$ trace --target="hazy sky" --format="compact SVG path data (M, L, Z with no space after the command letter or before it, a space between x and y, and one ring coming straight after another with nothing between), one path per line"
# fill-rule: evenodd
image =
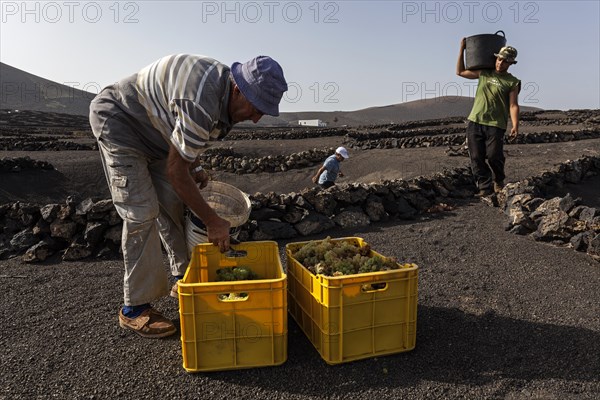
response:
M518 63L509 70L523 81L520 104L551 109L600 108L600 1L466 1L237 1L73 1L39 2L1 1L0 61L51 80L96 93L102 87L131 74L164 55L179 53L205 54L229 65L235 61L245 61L259 54L270 55L281 63L290 87L282 102L281 111L315 111L352 110L448 95L473 96L476 83L456 76L454 71L461 37L504 30L509 44L519 49Z

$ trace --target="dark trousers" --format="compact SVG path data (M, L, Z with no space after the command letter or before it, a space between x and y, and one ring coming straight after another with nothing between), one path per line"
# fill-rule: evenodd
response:
M472 172L479 190L489 190L493 189L493 182L502 182L505 178L504 167L505 163L505 159L503 151L504 135L506 130L491 126L487 126L469 121L467 128L468 149L470 157Z
M320 187L324 189L326 189L330 187L335 185L336 184L332 181L326 181L321 184L319 184Z

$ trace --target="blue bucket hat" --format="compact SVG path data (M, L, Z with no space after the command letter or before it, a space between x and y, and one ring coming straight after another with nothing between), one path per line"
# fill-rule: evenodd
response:
M279 104L284 93L288 88L281 66L274 60L267 56L259 56L242 64L238 62L233 63L231 70L235 83L246 98L257 110L266 115L279 116Z

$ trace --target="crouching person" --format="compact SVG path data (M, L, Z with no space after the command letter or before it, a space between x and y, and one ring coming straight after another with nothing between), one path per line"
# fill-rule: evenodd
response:
M322 188L326 189L334 185L338 176L343 177L344 175L341 171L340 164L343 160L349 158L349 155L347 151L344 147L338 147L333 155L329 156L314 176L313 175L312 181L317 184Z

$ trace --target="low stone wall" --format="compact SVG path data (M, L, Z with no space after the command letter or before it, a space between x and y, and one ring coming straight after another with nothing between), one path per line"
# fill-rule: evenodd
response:
M363 150L378 149L407 148L436 147L445 146L460 145L465 142L466 135L463 132L462 134L436 135L431 136L427 135L423 136L416 136L400 138L369 139L361 140L357 140L348 138L344 140L343 144L350 148L358 148Z
M375 222L397 219L412 219L436 205L447 202L451 198L471 198L475 189L469 169L464 168L406 181L402 180L384 181L370 185L360 184L350 184L338 185L326 190L311 187L299 193L281 194L270 193L251 196L252 210L249 222L244 225L239 235L239 240L275 240L311 235L332 229L365 226ZM114 254L119 251L122 225L111 200L94 201L90 199L79 201L70 196L64 204L49 204L42 207L18 202L0 205L0 259L19 256L26 262L40 262L58 251L66 261Z
M389 137L394 135L388 132L382 133L383 138L378 137L376 133L369 135L361 135L353 138L348 135L344 141L344 144L351 148L359 148L364 150L373 149L408 148L448 146L457 145L464 143L466 136L462 128L463 133L455 134L447 134L437 133L434 135L410 135L406 137ZM520 134L514 139L508 140L507 136L504 143L513 144L527 144L548 143L565 142L600 138L600 127L575 130L559 130L540 132L531 132L524 134ZM447 128L448 132L452 131L456 128Z
M342 128L307 128L298 126L296 127L274 128L266 129L268 128L237 129L231 132L227 136L227 140L281 140L300 139L315 138L337 136L343 136L347 134L349 130Z
M532 236L536 240L571 247L575 250L585 252L596 260L600 262L600 210L595 208L580 204L579 199L573 199L569 193L563 197L546 198L546 194L550 192L552 188L563 187L565 183L572 183L577 184L600 173L600 157L585 157L577 160L567 162L538 176L532 177L516 183L507 184L498 197L498 203L507 217L506 229L516 234Z
M281 172L293 169L298 169L312 166L322 163L326 158L334 153L335 148L314 149L286 155L277 155L258 158L252 158L237 154L232 147L227 148L212 148L203 153L199 157L203 166L208 169L230 172L240 174L264 172Z
M338 228L360 227L381 221L413 219L455 199L472 197L475 190L470 169L460 168L429 176L416 178L409 181L395 180L369 184L341 184L328 189L309 188L297 193L282 194L268 193L251 195L252 209L249 222L242 226L239 240L277 240L312 235ZM26 262L43 261L52 254L60 253L65 261L96 257L113 256L119 252L122 226L122 222L110 200L79 200L70 196L65 203L40 206L18 202L0 205L0 259L19 256ZM578 183L600 173L600 157L586 157L559 165L554 169L516 183L508 184L498 195L498 203L507 217L506 229L516 234L531 235L534 239L572 247L600 261L600 210L579 203L569 195L547 199L546 195L552 188L561 187L566 183Z
M520 114L520 119L525 125L536 126L559 125L576 125L580 124L591 125L596 125L600 124L600 110L596 109L582 109L580 110L570 110L566 111L556 110L542 110L534 112L524 112ZM553 114L561 114L566 116L562 118L548 117Z
M20 172L24 170L39 169L47 170L51 170L55 169L53 165L45 161L34 160L28 157L21 157L17 158L4 158L0 159L0 172Z
M452 198L467 198L472 196L475 189L470 171L465 168L461 168L434 175L430 177L420 177L409 181L401 180L383 181L371 184L348 184L336 185L326 190L315 188L306 189L301 192L282 195L271 193L252 196L253 209L250 218L250 222L245 225L240 235L240 240L264 240L283 239L317 234L335 228L347 228L365 226L375 222L399 219L412 219L441 203L446 203Z
M385 129L389 131L403 131L418 128L462 123L466 122L464 117L448 117L446 118L432 119L428 120L414 121L407 121L399 123L374 125L369 126L370 129Z
M43 138L27 138L23 139L19 138L0 138L0 151L54 151L77 150L98 150L97 144L82 144L69 141L56 140L56 138L50 138L47 137Z
M530 132L524 135L520 134L513 140L509 142L512 144L526 144L549 143L565 142L600 138L600 126L595 128L588 128L568 131L558 130L539 132Z
M350 140L354 140L358 142L362 142L371 140L392 139L399 139L410 138L420 136L427 136L444 135L461 133L465 134L465 126L453 127L425 128L397 130L365 131L360 131L350 132L345 136Z
M122 222L115 209L111 200L102 200L94 202L91 198L79 202L73 197L69 197L64 204L49 204L41 207L36 205L18 202L5 204L0 206L0 226L4 227L0 233L0 259L21 255L24 261L29 262L44 261L48 256L61 251L63 260L76 260L86 258L92 255L101 256L105 254L111 254L118 250L121 238Z
M24 110L0 109L0 123L12 127L24 126L29 128L34 127L43 127L44 130L50 127L54 127L61 128L66 127L83 130L89 129L89 119L87 115L78 115L55 112ZM90 100L94 97L92 96Z

